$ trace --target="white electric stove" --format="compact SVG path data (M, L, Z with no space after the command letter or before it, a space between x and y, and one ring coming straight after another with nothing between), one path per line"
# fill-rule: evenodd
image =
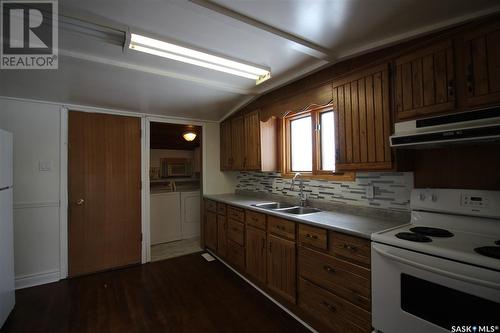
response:
M453 190L445 189L415 189L411 196L411 220L409 224L380 232L372 235L372 319L374 328L385 333L399 332L418 333L422 332L435 333L455 331L469 327L471 332L500 332L500 191Z

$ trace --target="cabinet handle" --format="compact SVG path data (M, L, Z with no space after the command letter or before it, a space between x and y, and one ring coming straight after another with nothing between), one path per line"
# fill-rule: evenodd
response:
M314 240L318 239L318 236L316 235L306 234L306 237L309 238L316 239Z
M343 244L343 248L352 252L357 250L357 248L358 247L354 246L347 244Z
M336 273L336 270L333 268L327 265L323 266L324 270L330 273Z
M323 305L329 309L327 310L333 311L331 312L336 312L336 307L333 305L325 301L322 301L322 305Z

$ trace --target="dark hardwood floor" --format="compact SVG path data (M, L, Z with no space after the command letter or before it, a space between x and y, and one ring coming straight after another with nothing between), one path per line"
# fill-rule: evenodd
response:
M215 332L239 333L250 332L309 332L308 330L237 276L221 263L217 261L206 262L199 253L134 267L86 276L21 290L16 293L16 307L0 333L69 332L120 332L173 332L177 333L198 332L210 333Z

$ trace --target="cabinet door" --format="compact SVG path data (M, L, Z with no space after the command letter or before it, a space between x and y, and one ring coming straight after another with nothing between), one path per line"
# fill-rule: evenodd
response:
M265 283L266 281L266 235L265 231L259 230L254 228L247 225L246 234L246 265L247 273L252 276L260 282Z
M220 155L221 159L220 164L221 170L231 170L232 166L232 144L231 135L232 137L231 128L231 120L227 120L222 122L220 126L220 148L221 150Z
M482 27L475 31L465 35L465 54L466 78L467 106L476 106L481 105L496 104L500 102L500 23L494 23L494 24Z
M227 251L227 221L226 216L218 215L217 216L217 253L222 257L226 257Z
M259 110L251 112L245 115L244 118L245 157L245 163L244 167L248 170L261 170L261 156L260 152L261 148L260 144L260 129Z
M267 268L267 286L272 290L287 300L294 303L296 299L296 249L295 242L287 240L268 234L268 245Z
M214 251L218 250L217 249L217 217L216 213L208 211L205 211L205 243L206 247Z
M404 120L432 114L449 112L455 110L455 82L454 59L453 48L451 40L448 40L399 58L395 62L395 97L396 115L398 120Z
M244 170L245 156L244 158L245 152L244 127L244 117L236 117L231 120L231 136L232 158L232 170Z
M336 171L363 170L380 170L392 168L392 153L389 144L389 138L392 128L389 95L388 63L365 71L355 73L333 82L333 107L335 111L336 153Z

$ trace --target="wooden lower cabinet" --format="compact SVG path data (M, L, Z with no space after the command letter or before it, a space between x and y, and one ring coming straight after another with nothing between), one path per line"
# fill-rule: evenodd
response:
M370 313L319 287L307 280L299 278L299 289L298 304L301 309L316 319L322 324L330 328L335 332L344 333L344 332L353 333L366 333L371 332L371 317Z
M227 258L228 262L237 268L244 270L245 268L245 248L241 245L229 239L227 242Z
M206 247L214 251L218 250L217 249L217 214L214 212L206 210L205 213L205 243Z
M220 215L218 215L217 218L217 254L222 257L226 257L227 251L227 221L226 216Z
M294 241L287 240L270 234L268 234L267 259L267 287L285 299L293 303L296 303L296 245Z
M267 273L266 261L267 251L266 232L247 225L246 232L246 272L254 278L259 282L265 284L266 282L266 271Z

